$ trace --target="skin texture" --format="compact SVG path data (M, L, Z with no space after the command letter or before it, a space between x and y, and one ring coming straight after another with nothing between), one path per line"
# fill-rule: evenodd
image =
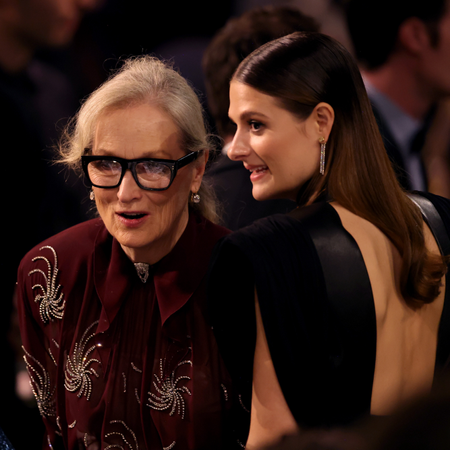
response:
M112 189L93 188L98 211L108 230L118 241L129 258L134 262L146 262L152 265L169 253L185 229L189 217L188 204L190 193L199 190L207 159L207 152L204 152L197 160L179 170L170 188L164 191L147 191L138 187L130 171L127 171L119 187ZM177 160L187 153L179 146L179 130L169 115L157 107L148 103L105 112L100 118L97 126L92 155L111 155L129 159L143 158L147 157ZM140 213L143 217L134 219L123 217L123 214Z
M309 117L304 122L279 106L274 98L240 82L232 81L230 88L230 97L231 103L229 112L230 118L237 124L237 130L228 152L230 159L243 162L245 167L251 172L250 178L253 184L253 197L258 200L277 198L286 198L294 200L300 187L319 169L320 149L319 138L323 136L327 140L334 118L334 112L330 105L320 102Z
M352 213L336 203L331 203L338 213L344 227L355 239L361 251L370 279L375 305L377 328L377 347L371 406L371 413L375 415L389 415L401 404L419 395L430 391L433 380L438 328L443 306L445 287L445 278L441 280L442 286L441 292L436 300L419 308L413 308L406 303L400 294L400 281L401 257L392 242L373 224ZM426 246L432 254L439 254L439 249L428 227L424 224L423 229Z
M255 289L255 301L257 328L257 338L254 359L251 418L249 437L245 448L250 450L255 449L274 441L280 436L285 435L293 434L299 430L298 426L290 411L280 387L270 353L264 328L256 292Z

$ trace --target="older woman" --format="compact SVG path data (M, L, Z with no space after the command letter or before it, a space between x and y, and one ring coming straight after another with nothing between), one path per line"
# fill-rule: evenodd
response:
M266 44L243 61L232 78L230 89L230 117L238 127L227 155L248 169L255 199L288 198L297 201L299 207L288 215L276 215L223 238L214 259L215 263L211 272L211 291L214 295L215 328L225 360L243 395L243 401L252 412L247 448L252 449L299 429L349 424L367 414L385 416L417 395L430 390L436 373L447 364L450 353L450 294L446 255L450 254L450 201L430 194L408 196L400 187L383 145L358 68L347 51L332 38L316 33L295 33Z
M20 321L25 360L39 409L48 431L43 448L90 449L188 449L219 448L224 439L224 427L231 400L231 386L221 361L205 312L205 274L214 243L228 231L210 221L217 220L213 199L202 179L208 156L208 145L200 104L194 92L180 75L157 59L141 57L126 62L121 70L89 97L80 110L60 149L66 164L83 169L100 217L69 229L49 239L29 252L20 265L18 279Z

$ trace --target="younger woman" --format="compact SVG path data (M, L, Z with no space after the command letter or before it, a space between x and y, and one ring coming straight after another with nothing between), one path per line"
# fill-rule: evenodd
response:
M210 280L210 293L214 293L214 329L226 362L241 391L242 405L251 411L251 425L246 449L252 449L302 427L326 427L351 423L365 414L386 415L406 400L431 389L436 369L441 368L450 354L449 315L449 297L445 275L448 234L450 227L450 201L427 194L410 197L400 187L385 151L359 71L348 52L332 38L316 33L295 33L266 44L242 62L233 77L230 90L230 117L238 127L228 154L231 159L243 162L253 184L253 196L258 200L285 198L296 200L299 207L292 214L272 216L223 239L214 256Z

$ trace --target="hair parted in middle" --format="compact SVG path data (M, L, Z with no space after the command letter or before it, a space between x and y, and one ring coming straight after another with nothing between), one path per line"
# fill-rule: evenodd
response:
M210 150L213 146L213 142L207 132L202 106L195 92L189 84L171 65L151 56L145 55L125 60L121 68L86 99L79 111L69 124L61 140L59 148L61 158L61 162L74 169L81 170L81 157L84 153L84 149L92 147L99 118L105 113L109 111L147 103L160 108L170 116L178 128L182 147L187 153L193 151L200 152ZM204 179L198 193L202 199L201 203L190 205L203 215L214 222L218 222L215 197L212 189Z
M301 189L297 200L299 204L310 204L323 192L350 211L371 222L389 237L398 250L402 258L401 291L404 298L411 303L431 302L437 297L440 287L440 281L446 270L445 261L428 254L425 247L421 214L417 207L408 198L398 182L387 154L357 65L350 53L336 40L323 34L312 32L297 32L270 42L259 48L244 60L237 69L232 80L243 83L275 99L280 106L302 120L307 118L321 101L327 103L334 109L335 120L327 142L327 163L324 176L318 172Z

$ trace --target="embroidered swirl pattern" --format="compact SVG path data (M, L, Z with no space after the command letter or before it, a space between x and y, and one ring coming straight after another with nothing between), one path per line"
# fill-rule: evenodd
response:
M178 364L175 369L170 375L164 378L163 367L163 359L160 359L160 378L155 373L154 376L157 380L152 382L159 396L151 392L148 392L149 396L147 406L155 410L161 411L170 410L169 415L172 416L176 411L184 420L185 412L185 401L182 394L185 393L191 396L191 393L187 386L183 386L179 387L178 384L183 380L190 380L191 378L187 376L180 376L176 378L176 372L179 367L183 365L188 364L192 366L192 362L188 360L183 361Z
M92 333L88 336L89 331L100 322L96 321L87 328L82 337L79 343L75 343L72 356L67 357L65 369L65 378L64 387L70 392L78 392L77 396L80 397L83 395L89 400L92 390L92 385L91 374L98 378L99 376L95 370L90 365L94 363L102 364L99 360L93 358L89 359L89 355L93 352L96 347L95 343L86 350L89 341L94 337L95 333Z
M45 324L56 319L63 319L65 304L64 295L61 291L61 285L57 285L58 265L57 256L54 248L47 246L43 246L39 250L49 249L53 253L54 259L54 269L49 260L43 256L38 256L32 259L32 263L41 260L45 261L47 265L47 275L41 269L35 269L29 272L28 277L35 273L41 273L45 281L45 286L42 284L35 284L31 290L40 289L42 293L37 294L34 301L39 304L39 311L41 319Z
M126 425L124 421L120 420L113 420L109 422L112 425L117 424L123 426L130 436L131 436L135 446L132 445L126 437L125 434L119 431L114 431L110 432L105 435L105 439L114 436L119 436L121 440L126 446L121 445L117 444L112 444L105 447L105 450L117 449L124 450L138 450L139 448L137 439L135 433L131 429L131 428Z
M48 373L42 364L37 361L22 345L22 348L25 354L23 358L25 362L30 379L30 384L37 403L40 414L44 417L56 416L56 408L54 395L56 387L51 388L50 378ZM32 364L29 360L30 359L35 364Z

